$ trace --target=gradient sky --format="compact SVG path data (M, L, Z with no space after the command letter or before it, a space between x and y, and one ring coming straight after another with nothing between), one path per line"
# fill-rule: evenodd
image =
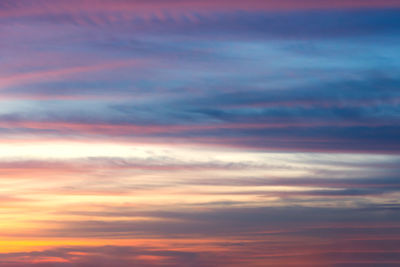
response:
M0 267L81 267L178 266L201 267L291 266L400 266L400 0L30 0L0 0Z

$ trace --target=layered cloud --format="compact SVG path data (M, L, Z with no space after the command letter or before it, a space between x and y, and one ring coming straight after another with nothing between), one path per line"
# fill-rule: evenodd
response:
M400 55L398 51L400 27L400 3L394 0L317 1L313 0L250 1L112 0L30 0L9 1L0 1L0 229L0 265L13 267L32 266L327 266L398 266L400 234L399 222L400 170Z

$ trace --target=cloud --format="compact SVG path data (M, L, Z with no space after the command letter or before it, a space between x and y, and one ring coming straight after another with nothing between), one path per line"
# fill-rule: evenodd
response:
M139 247L117 246L105 246L101 247L62 247L41 251L1 254L0 258L3 258L5 266L80 266L84 267L95 266L115 266L119 267L136 265L139 266L174 266L174 264L181 264L188 261L194 261L196 257L195 253L190 252L167 250L163 250L151 248L148 249ZM196 264L195 266L201 266Z
M400 264L399 165L400 137L400 59L398 51L400 2L396 0L337 0L333 1L299 0L214 0L67 0L2 0L0 4L0 161L0 224L2 231L0 265L17 267L204 266L395 266Z
M382 208L375 210L368 206L364 208L306 208L294 207L221 209L197 211L153 211L146 214L175 220L173 222L163 221L154 222L104 221L96 221L64 222L56 235L72 234L90 236L109 235L117 238L121 233L142 237L143 246L120 246L116 245L87 247L83 246L58 247L42 251L9 253L4 253L0 255L4 263L8 263L12 266L34 266L40 262L56 264L58 262L64 262L65 266L111 266L127 266L134 264L142 266L177 266L188 263L192 266L255 266L268 264L289 265L301 262L305 264L349 265L354 263L373 264L380 263L395 264L400 260L396 247L400 239L400 230L398 226L399 217L396 211ZM127 209L113 211L129 214ZM208 240L208 236L213 236L213 240ZM151 235L152 239L143 239ZM112 215L104 212L103 216Z
M301 3L293 0L285 0L280 2L272 1L251 0L246 6L243 2L235 0L228 2L224 0L214 1L202 1L192 0L183 2L179 0L175 0L166 2L157 0L144 2L142 1L127 1L123 0L113 1L108 0L62 1L56 3L46 0L35 1L35 5L31 5L29 0L25 0L17 3L10 1L3 1L1 6L3 11L0 14L3 17L28 16L42 15L47 13L56 14L76 14L78 10L81 12L87 12L100 13L105 11L126 12L147 12L156 13L164 10L169 11L173 10L182 11L189 10L193 11L216 10L285 10L308 9L320 9L361 8L376 8L399 7L398 1L390 0L381 1L373 0L358 0L350 2L341 0L321 3L320 1L312 0L306 0Z

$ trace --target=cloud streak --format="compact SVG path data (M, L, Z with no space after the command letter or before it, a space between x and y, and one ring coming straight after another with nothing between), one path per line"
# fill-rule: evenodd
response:
M205 0L67 0L2 0L0 4L0 227L0 265L5 267L178 266L399 266L400 153L400 59L398 51L400 3L396 0L271 1Z

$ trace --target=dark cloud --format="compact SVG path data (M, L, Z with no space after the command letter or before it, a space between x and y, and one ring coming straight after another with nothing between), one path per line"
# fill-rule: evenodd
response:
M253 208L236 207L210 208L206 211L192 208L167 211L160 210L156 211L141 211L124 207L113 207L100 212L69 211L73 214L81 216L85 214L89 217L98 216L99 220L86 220L59 222L59 227L51 229L44 233L45 236L69 236L73 235L91 237L150 238L193 238L197 236L233 237L253 235L262 232L276 234L292 234L301 233L308 237L312 232L314 227L333 228L330 234L324 238L334 238L337 234L356 233L350 229L360 224L365 225L367 231L373 231L377 227L381 233L396 233L400 231L398 227L389 227L389 225L396 225L400 219L398 212L392 207L378 206L363 204L358 207L350 208L289 207L267 207ZM101 220L100 218L112 218L118 216L131 216L132 220ZM144 217L155 218L151 220L134 220L135 217ZM340 226L337 230L333 225Z
M122 32L148 33L165 35L170 34L186 36L205 37L237 39L262 38L303 39L348 37L393 34L397 33L400 25L398 18L399 10L395 8L391 9L325 10L303 11L305 10L279 12L257 11L238 11L232 10L203 12L189 11L169 15L166 11L163 16L154 15L144 16L137 14L132 15L127 19L112 11L105 14L83 12L76 14L67 14L60 12L53 14L43 14L39 16L29 16L22 18L8 19L9 23L23 20L27 22L66 23L83 27L100 27L109 31ZM120 47L127 47L122 42Z

